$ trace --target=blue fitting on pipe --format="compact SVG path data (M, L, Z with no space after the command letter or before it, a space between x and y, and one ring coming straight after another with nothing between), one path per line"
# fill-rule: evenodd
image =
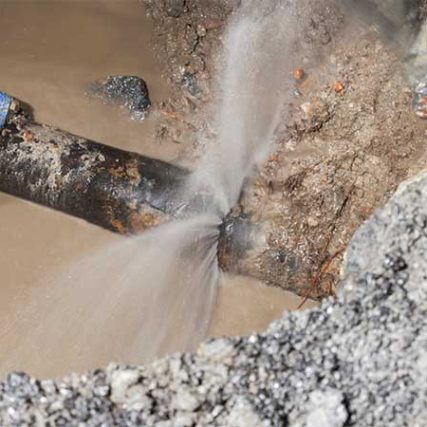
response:
M0 91L0 128L1 130L4 126L10 109L12 102L12 98L8 95Z

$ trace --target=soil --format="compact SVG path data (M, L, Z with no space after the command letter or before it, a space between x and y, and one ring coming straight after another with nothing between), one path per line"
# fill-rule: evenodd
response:
M387 46L373 29L362 25L331 2L323 2L321 8L314 7L308 24L301 27L301 38L308 49L313 40L320 41L321 49L314 67L296 64L294 101L284 107L284 119L277 133L274 149L268 159L248 185L236 213L247 215L253 222L263 224L267 245L256 247L233 267L236 272L253 276L268 283L314 299L334 294L344 252L355 230L380 206L389 198L401 181L423 169L427 159L426 144L426 122L418 119L411 108L412 93L409 84L403 76L400 56ZM186 1L146 1L147 7L156 29L155 43L156 51L173 86L171 103L162 105L166 120L158 128L158 139L170 139L183 146L183 153L198 152L198 138L206 124L200 111L215 92L214 77L223 30L228 17L238 2Z
M158 60L163 66L163 75L170 88L170 97L157 106L161 118L157 123L157 137L159 142L165 144L173 143L178 147L179 153L176 160L179 164L193 168L195 158L200 157L202 150L201 135L209 137L209 120L206 113L206 107L213 98L213 88L222 45L222 37L228 18L238 4L240 0L223 0L219 1L201 0L167 0L163 1L143 0L148 14L154 24L153 49Z

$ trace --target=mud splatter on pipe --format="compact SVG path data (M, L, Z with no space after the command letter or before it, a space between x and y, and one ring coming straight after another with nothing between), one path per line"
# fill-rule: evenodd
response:
M86 220L97 225L122 234L134 234L167 221L181 208L178 192L189 172L165 162L108 146L47 126L33 122L30 114L19 103L2 93L0 109L0 191L55 209Z
M194 213L208 202L208 193L196 194L190 202L184 202L181 196L189 171L161 161L101 144L33 121L28 109L13 99L5 96L7 108L0 134L0 191L61 211L112 231L124 234L135 234L182 216L187 212ZM251 218L241 214L237 206L224 218L219 230L218 247L218 263L224 271L253 277L278 286L288 277L280 267L283 263L271 257L267 240L269 225L254 223ZM296 283L307 283L307 280L297 280L294 285L287 283L286 288L305 296L308 292ZM323 296L328 293L319 288L317 295L310 294L314 299ZM293 274L299 269L290 265Z

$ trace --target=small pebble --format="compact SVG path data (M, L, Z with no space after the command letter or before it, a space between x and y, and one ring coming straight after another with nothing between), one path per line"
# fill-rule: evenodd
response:
M341 94L344 92L345 88L344 84L341 82L339 81L337 81L333 83L332 88L334 92Z
M293 77L294 75L295 80L299 81L303 79L306 75L303 69L301 68L295 68L293 72Z

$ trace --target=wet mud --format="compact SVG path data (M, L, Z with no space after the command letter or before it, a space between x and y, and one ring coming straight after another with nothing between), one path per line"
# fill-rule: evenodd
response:
M113 1L67 2L48 1L38 2L0 2L0 89L32 105L36 121L115 147L178 164L193 163L183 153L190 152L191 139L182 145L171 139L159 138L158 129L166 118L176 124L179 120L171 119L169 110L165 107L176 86L168 85L166 75L153 50L153 23L146 18L144 9L138 1L117 2ZM31 356L43 342L38 339L30 340L22 353L17 355L15 350L29 331L23 326L33 322L38 324L43 315L21 321L28 313L27 308L50 299L52 291L48 277L58 271L66 271L69 266L103 248L123 242L126 238L66 215L1 193L0 198L0 248L2 255L0 259L0 338L2 349L0 360L0 371L2 375L12 370L23 370L43 377L64 375L72 369L79 372L105 365L111 361L113 343L105 342L102 351L94 352L86 358L80 358L59 346L52 349L52 360L43 360ZM253 280L226 276L221 287L210 334L215 336L234 335L260 330L287 309L296 309L301 300L274 288L268 288ZM87 97L85 93L88 84L105 76L120 74L140 75L147 81L153 105L145 121L131 120L124 112ZM122 334L135 327L125 315L122 323L114 326L111 334ZM71 323L63 330L64 338L78 334L78 324ZM139 362L123 355L118 362ZM96 301L97 296L88 294L86 299ZM47 331L56 327L53 322L47 326ZM34 145L34 139L28 138L29 147ZM60 301L65 311L68 301ZM36 294L44 301L33 300ZM61 304L54 310L61 312ZM14 351L14 359L8 357Z

